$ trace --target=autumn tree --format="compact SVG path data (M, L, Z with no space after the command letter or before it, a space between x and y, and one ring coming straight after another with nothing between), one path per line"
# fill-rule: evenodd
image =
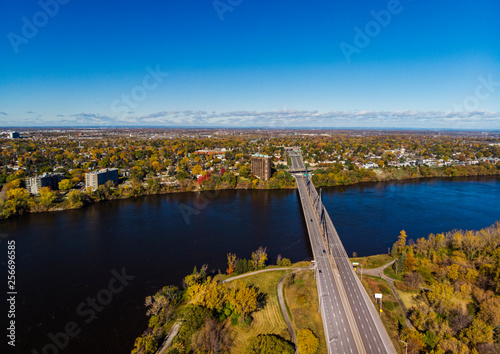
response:
M493 343L493 328L480 319L475 319L470 326L463 330L459 338L469 345L471 346L475 346L482 343Z
M444 284L439 284L434 287L433 291L427 292L427 297L430 303L437 311L441 311L446 308L450 308L454 294L454 290L450 285Z
M260 246L257 250L253 252L251 256L253 264L256 269L262 269L265 267L265 263L267 259L267 248L265 247Z
M202 171L202 167L198 164L193 167L192 172L193 175L197 175L201 173Z
M56 193L53 191L48 187L41 187L39 191L39 195L38 202L40 206L42 206L43 210L49 210L49 209L53 204L53 203L56 198Z
M407 235L404 229L400 233L400 234L397 241L394 245L391 252L391 255L394 257L400 256L404 251L406 245L406 241Z
M493 296L480 304L480 308L479 317L482 320L486 323L492 326L498 326L500 323L500 296Z
M8 216L13 215L21 215L27 213L30 209L32 203L32 199L29 193L26 189L22 188L12 188L7 191L7 199L4 205L4 211Z
M231 289L228 295L227 299L230 306L237 314L241 315L242 322L245 320L246 316L257 309L258 301L258 294L257 290L253 287L248 286L241 281L237 280L234 285Z
M297 342L298 346L299 354L315 354L319 346L319 340L310 329L300 329L297 334Z
M60 182L59 182L58 186L60 190L69 190L73 188L74 186L73 181L69 179L64 179Z
M422 275L416 272L410 272L405 274L404 278L404 282L406 286L410 289L415 290L419 288L421 286L423 279Z
M194 305L201 306L207 308L211 310L222 310L226 303L229 291L226 284L221 283L210 277L208 277L205 282L201 283L195 283L190 286L187 291L187 296Z
M417 261L414 255L413 249L410 249L406 254L406 258L404 261L404 268L406 272L412 272L414 271L416 267Z
M79 190L73 190L68 193L67 198L69 202L71 208L77 208L83 205L84 198L84 194Z
M228 253L227 256L228 266L227 273L228 275L232 275L234 273L237 260L236 254Z
M177 304L180 297L180 293L178 288L174 286L165 286L159 291L155 295L146 297L145 301L145 305L148 309L146 315L151 317L150 326L157 324L162 325L169 321L174 311L173 306Z
M415 330L409 329L404 329L401 334L401 339L405 341L407 346L407 353L415 354L419 354L425 347L425 342L424 342L422 334Z
M249 340L246 348L244 353L247 354L294 354L294 349L292 344L286 341L282 338L278 336L269 334L262 334Z
M205 319L205 321L200 330L193 336L192 345L193 350L197 353L214 353L212 354L228 352L230 344L230 338L228 332L223 323L220 323L216 320L212 318Z
M132 354L152 354L156 353L158 346L157 339L151 334L145 334L140 337L137 338L134 344L134 347L132 351Z

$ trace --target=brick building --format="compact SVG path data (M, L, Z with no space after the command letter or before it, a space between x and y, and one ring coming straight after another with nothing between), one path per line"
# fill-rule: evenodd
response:
M267 182L271 177L271 168L272 164L270 156L260 154L256 154L251 156L251 174Z

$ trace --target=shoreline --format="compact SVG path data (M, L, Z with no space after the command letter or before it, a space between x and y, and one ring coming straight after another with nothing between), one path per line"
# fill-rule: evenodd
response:
M297 186L285 186L278 188L274 188L267 186L252 188L247 188L237 185L233 188L208 189L184 190L164 190L153 193L147 192L137 196L131 195L107 199L87 201L81 205L76 207L65 207L67 200L61 202L53 208L46 210L34 210L24 214L18 215L14 215L4 218L0 215L0 221L11 219L17 217L31 214L48 213L82 209L91 205L117 200L136 199L148 196L171 195L182 193L190 193L215 192L231 190L288 190L297 189ZM402 182L430 180L434 179L443 180L458 180L474 178L490 178L495 179L500 177L500 169L497 167L496 173L486 174L474 174L458 176L448 176L444 175L430 176L402 176L399 178L392 178L376 180L364 180L340 184L328 185L318 183L317 188L346 187L357 185L382 183L393 182ZM83 194L89 196L84 191ZM70 192L69 190L66 194Z

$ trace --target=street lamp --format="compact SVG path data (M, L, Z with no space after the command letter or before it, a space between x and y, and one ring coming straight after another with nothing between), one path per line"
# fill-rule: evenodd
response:
M399 341L405 344L406 350L405 349L406 354L407 354L407 346L408 346L407 342L400 340Z
M361 266L361 282L362 280L363 271L362 268L363 270L362 266L363 267L361 263L355 262L351 263L355 266L359 266L357 265Z

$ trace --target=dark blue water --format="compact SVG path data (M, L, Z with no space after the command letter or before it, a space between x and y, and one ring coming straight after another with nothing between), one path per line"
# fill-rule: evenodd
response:
M17 353L27 353L34 349L41 353L44 346L51 342L48 335L63 331L67 323L74 322L80 333L63 345L59 353L121 353L130 351L134 339L147 327L143 299L166 284L180 284L183 276L192 271L194 265L208 264L211 271L226 270L226 253L231 252L246 258L259 246L267 246L270 260L274 262L278 253L295 261L310 259L311 253L296 190L282 191L225 191L214 194L180 194L102 203L78 210L25 216L0 222L0 232L17 242ZM500 219L500 179L496 178L458 180L433 180L364 185L323 189L323 199L348 253L356 252L360 255L386 253L403 228L413 239L458 228L476 229L488 226ZM94 311L96 318L89 316L87 299L107 291L115 269L119 274L123 268L133 279L103 307ZM0 246L2 254L1 273L6 275L6 239L2 239Z
M486 227L500 220L500 178L468 178L455 180L443 179L367 184L342 188L331 188L323 189L323 200L350 257L353 251L362 256L378 253L386 253L395 241L401 230L405 230L408 235L408 240L424 237L431 233L439 233L459 229L477 229Z

